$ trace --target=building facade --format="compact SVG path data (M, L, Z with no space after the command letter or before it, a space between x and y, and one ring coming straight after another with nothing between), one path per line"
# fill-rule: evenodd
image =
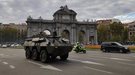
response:
M129 40L134 40L135 38L135 21L128 24L128 32Z
M26 29L27 31L27 25L25 23L19 24L12 23L6 24L2 24L1 22L0 29L0 41L1 45L3 43L9 43L13 42L20 43L24 41L26 37L26 31L27 33Z
M7 24L0 24L0 29L6 28L9 27L7 28L12 28L16 29L20 32L26 31L27 29L27 25L24 23L20 24L11 23Z
M56 31L58 36L61 36L65 38L69 39L72 44L76 42L79 42L85 44L89 44L89 43L93 44L97 44L97 23L95 22L90 22L86 21L80 22L82 21L77 21L77 18L76 20L77 13L74 11L70 9L66 6L61 6L59 10L56 11L53 15L53 20L45 20L40 17L38 18L40 19L34 19L31 17L30 16L28 17L26 23L27 21L28 30L27 28L28 33L27 31L27 37L32 37L32 36L37 34L41 32L41 31L48 30L52 33L55 31Z
M102 20L97 20L98 26L102 25L106 25L106 26L111 24L115 22L120 23L118 22L122 22L118 19L106 19Z

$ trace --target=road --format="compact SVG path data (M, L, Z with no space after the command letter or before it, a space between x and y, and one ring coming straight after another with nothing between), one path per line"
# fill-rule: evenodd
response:
M60 61L58 57L57 60L54 61L49 63L42 63L39 61L34 61L26 59L25 58L25 51L22 49L16 49L4 48L0 48L0 75L135 75L135 53L126 54L118 53L103 53L99 51L87 51L87 53L85 54L81 54L83 53L78 54L74 52L71 52L69 57L67 61Z

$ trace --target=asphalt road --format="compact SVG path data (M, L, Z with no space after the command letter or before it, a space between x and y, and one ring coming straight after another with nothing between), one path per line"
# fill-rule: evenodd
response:
M25 51L22 49L16 49L4 48L0 48L0 75L135 75L135 53L126 54L118 53L103 53L99 51L87 51L87 53L85 54L81 54L83 53L78 54L74 52L71 52L69 57L67 61L60 61L58 57L57 60L54 61L49 63L42 63L39 61L34 61L25 59L25 54L24 56Z

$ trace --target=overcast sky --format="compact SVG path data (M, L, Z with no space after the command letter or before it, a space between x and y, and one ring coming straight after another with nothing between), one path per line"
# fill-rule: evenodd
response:
M54 18L52 16L55 11L59 9L60 6L68 5L69 8L72 9L78 13L77 18L79 20L95 19L104 18L114 18L112 17L118 18L124 22L131 21L131 20L135 20L135 0L0 0L0 22L5 23L25 23L26 20L29 15L30 15L34 18L38 18L40 16L45 19L50 19Z

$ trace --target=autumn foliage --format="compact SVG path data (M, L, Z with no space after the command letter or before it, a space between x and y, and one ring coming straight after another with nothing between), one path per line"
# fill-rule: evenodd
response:
M85 47L89 49L100 49L102 47L99 45L86 45Z

